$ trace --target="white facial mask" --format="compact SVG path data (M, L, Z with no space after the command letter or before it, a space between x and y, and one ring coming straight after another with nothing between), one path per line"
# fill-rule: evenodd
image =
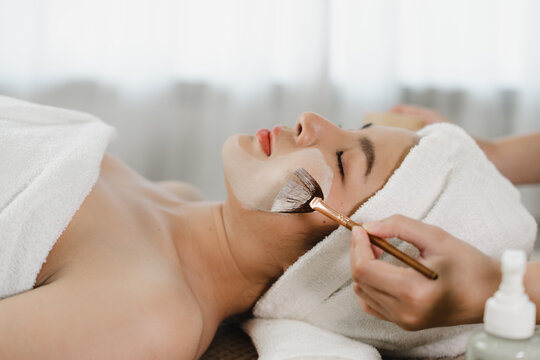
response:
M271 158L265 161L258 160L244 150L238 143L238 138L230 138L224 146L224 152L235 152L234 161L228 156L224 156L224 167L227 178L234 195L245 208L266 211L270 211L274 199L295 169L302 167L307 170L319 184L325 197L329 194L333 178L333 172L326 162L321 151L315 148L305 149L288 154Z

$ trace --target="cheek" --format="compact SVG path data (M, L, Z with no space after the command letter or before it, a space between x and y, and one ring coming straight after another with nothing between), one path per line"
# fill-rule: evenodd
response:
M301 150L290 154L262 161L254 158L239 146L237 141L226 141L223 152L223 161L226 177L233 194L245 208L266 211L270 211L274 198L289 178L293 171L299 167L304 167L319 183L326 197L329 193L332 184L333 174L320 151L316 149Z
M376 195L378 191L384 187L388 174L382 175L383 174L377 175L372 173L369 180L365 181L360 180L356 183L344 188L340 186L334 187L332 188L330 200L326 202L331 206L333 206L338 210L344 214L350 216L365 202L372 197Z
M326 199L326 203L340 212L347 215L351 215L360 205L377 191L380 186L374 182L366 179L363 175L364 168L359 166L355 167L350 166L349 177L344 185L339 175L336 175L330 191L330 196Z
M325 201L328 205L345 214L349 207L356 197L355 197L353 193L349 194L342 185L340 179L336 176L335 180L331 188L329 197Z

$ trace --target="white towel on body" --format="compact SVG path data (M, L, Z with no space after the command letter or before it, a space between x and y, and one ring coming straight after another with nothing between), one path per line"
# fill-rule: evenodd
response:
M474 325L435 328L417 331L405 331L393 323L380 320L363 312L352 287L349 253L350 245L350 231L341 226L296 261L257 302L253 311L254 317L242 326L251 337L259 353L260 359L269 360L298 359L381 359L376 349L382 354L397 357L438 357L459 355L465 351L466 341ZM457 126L450 124L434 124L419 130L420 141L409 153L384 186L355 212L351 219L360 222L382 219L398 213L439 226L451 234L475 246L490 256L499 258L505 248L521 248L530 254L536 235L536 222L521 204L518 190L499 173L470 136ZM419 251L409 244L392 238L393 243L410 255L417 256ZM382 260L398 264L398 260L384 253Z
M6 97L0 95L0 299L32 288L42 266L54 244L79 208L98 178L101 160L109 142L117 136L116 130L95 117L80 112L39 105Z

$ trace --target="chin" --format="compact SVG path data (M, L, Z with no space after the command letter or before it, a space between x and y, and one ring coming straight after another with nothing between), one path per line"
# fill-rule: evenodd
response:
M242 136L237 134L230 137L225 141L222 147L222 160L225 182L226 182L228 195L230 196L234 193L233 189L236 187L234 185L237 181L239 176L241 177L242 168L247 165L246 161L249 156L245 150L243 150L239 144ZM230 184L232 180L234 184Z
M240 135L233 135L227 139L224 143L222 147L222 162L226 178L228 172L232 170L239 165L235 159L239 159L239 153L240 149L238 143Z

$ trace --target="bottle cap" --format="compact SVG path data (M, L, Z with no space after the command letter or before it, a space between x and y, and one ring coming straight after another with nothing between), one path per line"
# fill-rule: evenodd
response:
M484 315L484 325L485 331L493 335L509 339L523 339L531 337L534 333L536 320L536 307L529 299L524 290L523 281L523 277L526 267L526 256L523 250L509 249L503 253L501 262L502 274L502 281L496 294L487 300Z

